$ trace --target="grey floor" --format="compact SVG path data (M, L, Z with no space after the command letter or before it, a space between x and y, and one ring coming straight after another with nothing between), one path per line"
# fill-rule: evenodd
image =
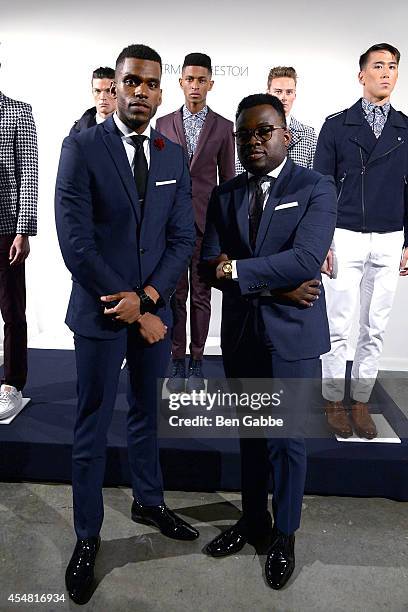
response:
M388 500L324 497L305 497L302 520L296 543L297 564L293 578L283 591L275 592L266 585L263 575L264 560L248 545L238 554L229 558L214 560L201 553L202 546L223 528L238 519L239 494L167 492L166 502L200 529L201 537L193 543L173 542L151 528L134 524L129 518L131 491L126 488L105 489L105 518L102 534L103 542L97 559L96 572L99 583L92 600L81 609L101 612L218 611L293 612L408 612L408 523L407 504ZM64 572L75 542L72 527L72 504L70 487L59 485L2 483L0 487L0 610L67 610L80 608L71 602L52 604L12 604L6 600L11 593L65 593Z
M222 529L236 521L239 515L240 495L232 493L199 493L167 492L167 504L200 529L200 539L192 543L175 542L164 537L152 528L134 524L130 519L131 491L126 488L105 489L105 518L102 534L103 541L96 564L96 573L99 584L90 602L81 609L98 612L176 612L237 612L408 612L408 504L389 500L324 497L305 497L300 530L296 542L296 570L287 587L281 592L272 591L265 583L263 572L264 559L248 544L238 555L217 560L206 557L201 551L202 547ZM13 604L7 600L11 593L65 594L64 573L75 543L72 527L72 503L70 486L24 483L0 483L0 612L8 610L45 610L49 612L81 608L67 600L56 604ZM408 418L408 373L381 372L379 376L385 388Z

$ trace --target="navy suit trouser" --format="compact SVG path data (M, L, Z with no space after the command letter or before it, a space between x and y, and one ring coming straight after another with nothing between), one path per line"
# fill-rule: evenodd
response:
M272 507L274 523L279 530L286 534L290 534L299 529L306 473L306 454L304 440L300 438L248 438L240 437L243 521L249 532L255 533L267 525L268 499L269 482L272 475ZM276 351L270 339L262 328L262 322L252 320L248 320L238 346L234 346L230 352L224 342L223 353L224 368L227 378L247 378L314 379L320 376L319 358L286 361ZM308 401L307 397L301 396L304 402Z
M170 333L160 342L149 345L142 340L136 329L130 326L125 333L112 340L102 340L75 335L75 348L78 380L77 384L78 402L73 444L72 473L74 516L74 525L78 538L82 539L98 535L103 521L103 504L102 489L105 471L107 436L115 402L121 366L126 356L128 375L127 399L129 406L127 418L127 442L133 494L143 505L157 505L163 503L163 485L157 436L157 379L164 377L168 366L171 346Z

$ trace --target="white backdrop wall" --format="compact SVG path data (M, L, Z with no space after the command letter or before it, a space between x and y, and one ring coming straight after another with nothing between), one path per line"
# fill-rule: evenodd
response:
M139 3L126 0L113 2L72 0L68 2L41 0L0 0L0 89L8 95L32 104L38 132L40 160L39 234L32 242L32 252L27 267L29 333L31 346L62 347L71 346L71 337L63 322L70 289L70 279L60 256L54 225L53 195L61 142L73 123L92 102L90 95L90 74L99 65L114 65L115 58L124 46L136 42L148 44L159 51L163 60L163 103L156 116L163 115L182 105L183 99L178 83L177 69L187 52L204 51L213 58L215 86L207 99L212 108L232 120L238 103L245 94L265 91L268 69L274 65L294 65L299 75L298 92L294 113L300 120L319 129L326 115L350 106L362 93L357 81L358 57L371 44L386 41L396 45L402 52L399 81L393 96L393 105L408 114L408 48L406 34L408 8L405 0L398 0L385 8L381 0L373 0L369 5L349 0L338 3L294 0L289 4L261 0L250 7L246 0L237 0L229 3L188 1ZM406 306L408 302L408 278L400 280L383 353L382 366L389 369L408 369ZM220 297L217 293L213 300L214 305L209 344L217 346L220 315Z

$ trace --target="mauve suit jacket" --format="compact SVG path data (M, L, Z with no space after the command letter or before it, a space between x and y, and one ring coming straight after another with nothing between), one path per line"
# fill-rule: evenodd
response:
M196 150L189 162L192 181L192 199L196 226L201 234L204 234L207 209L210 195L215 186L229 180L235 176L235 146L233 134L233 123L213 111L209 108L204 124L200 134ZM174 142L181 145L188 156L182 114L182 107L174 112L158 119L156 123L156 129Z

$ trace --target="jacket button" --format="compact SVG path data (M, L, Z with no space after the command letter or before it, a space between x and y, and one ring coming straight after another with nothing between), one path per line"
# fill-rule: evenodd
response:
M144 248L140 248L139 250L140 254L144 254L146 251Z

